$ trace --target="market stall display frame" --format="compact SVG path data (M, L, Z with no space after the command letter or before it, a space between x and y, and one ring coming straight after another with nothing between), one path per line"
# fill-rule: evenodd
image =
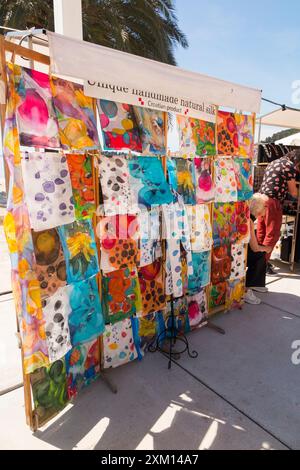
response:
M5 52L11 52L15 55L19 54L34 61L40 62L46 65L50 64L49 57L18 45L14 45L1 38L1 44L0 42L2 60L1 65L1 78L6 84L5 57ZM25 404L26 418L29 425L33 430L42 425L47 421L38 420L37 416L32 409L32 405L30 375L23 370L24 382ZM229 308L226 304L220 306L209 310L209 316L219 311L223 311ZM93 168L93 182L98 188L98 170L96 164L96 168ZM162 155L161 159L165 174L166 174L166 155ZM2 123L4 123L5 115L5 103L1 107L1 111ZM100 243L97 236L97 251L100 259L101 254ZM100 273L97 274L98 290L101 291L101 286ZM98 190L96 192L96 203L100 202ZM254 128L255 117L255 113L249 118L253 120L253 126ZM96 217L93 217L94 230L97 223ZM212 204L210 204L210 216L212 220ZM164 247L162 260L165 262L165 249ZM165 130L166 128L167 116L164 112L165 124ZM22 354L22 361L23 363L24 355L23 348L21 348ZM205 286L206 293L209 293L209 287ZM98 337L99 345L103 341ZM91 151L91 152L95 159L96 154ZM216 141L217 139L217 125L216 127ZM167 145L165 139L165 149ZM102 344L100 349L103 350ZM245 245L243 249L247 249ZM101 158L100 153L98 158ZM163 281L164 279L165 273L163 276Z

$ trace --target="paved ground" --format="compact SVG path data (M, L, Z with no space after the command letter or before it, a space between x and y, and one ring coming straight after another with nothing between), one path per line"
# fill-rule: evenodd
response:
M136 362L108 372L109 377L118 387L118 393L113 395L102 380L83 392L76 402L46 427L33 435L25 425L22 388L0 396L0 422L5 424L0 429L0 449L174 449L300 449L300 366L291 364L292 342L300 339L300 273L290 276L284 264L275 278L268 278L271 293L262 296L264 302L260 307L245 306L243 310L218 316L214 322L226 329L226 335L222 336L206 328L189 334L191 346L199 352L198 359L191 359L186 355L168 371L166 358L159 353L147 355L142 363ZM21 380L19 357L13 333L15 329L12 303L8 296L1 304L0 329L2 351L9 362L9 368L1 362L0 384L8 386Z
M259 307L246 306L241 310L218 316L214 321L226 330L226 335L222 336L206 328L189 335L190 344L199 354L198 359L190 359L186 354L168 371L166 358L159 353L147 355L142 363L135 362L119 369L109 371L108 375L118 387L118 394L113 396L102 379L80 395L74 406L70 405L60 416L46 427L33 435L25 425L23 398L23 387L0 396L0 422L5 424L0 431L0 449L144 449L300 449L300 366L293 365L291 359L293 342L300 339L300 272L291 275L285 265L278 264L278 276L267 279L271 293L260 295L264 303ZM21 382L22 378L19 352L14 334L16 329L13 303L11 293L0 297L0 392ZM10 290L10 267L3 232L0 225L0 263L1 269L0 292Z

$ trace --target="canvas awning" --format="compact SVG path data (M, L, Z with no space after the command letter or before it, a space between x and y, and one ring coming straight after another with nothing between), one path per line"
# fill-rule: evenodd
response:
M288 128L300 129L300 111L289 110L289 109L284 110L280 108L276 110L263 116L256 121L264 125L277 127Z
M213 105L218 105L248 112L260 112L261 90L256 89L236 84L186 70L102 46L74 39L51 32L47 32L49 40L50 62L51 60L50 71L54 74L79 78L94 84L95 95L99 88L110 90L113 98L115 91L124 90L128 95L133 91L140 90L152 96L165 96L170 102L179 100L179 104L186 100L186 108L190 104L198 104L202 102Z

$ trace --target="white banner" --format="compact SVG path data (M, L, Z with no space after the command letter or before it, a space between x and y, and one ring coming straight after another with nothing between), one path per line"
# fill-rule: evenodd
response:
M72 77L76 77L88 81L107 85L124 87L129 90L140 90L146 93L146 100L149 93L161 94L167 97L178 98L180 107L194 110L194 105L200 105L204 102L248 112L260 112L261 91L192 72L183 69L102 46L70 38L51 32L47 32L49 40L50 62L50 73ZM185 105L180 104L182 99Z
M114 101L158 110L200 119L211 122L216 122L216 107L212 105L208 105L204 103L199 103L184 99L184 97L167 95L149 90L146 90L141 87L137 88L132 88L119 81L119 83L105 83L89 80L84 82L84 92L86 96Z

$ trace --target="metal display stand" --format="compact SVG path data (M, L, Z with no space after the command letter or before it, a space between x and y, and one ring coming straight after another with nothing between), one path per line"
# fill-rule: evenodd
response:
M187 352L190 358L198 358L198 352L194 351L190 351L189 343L186 335L180 332L176 325L176 320L174 312L174 300L172 295L171 297L170 303L171 307L171 314L168 316L166 321L168 325L157 337L148 347L149 352L153 353L157 351L163 352L168 355L169 359L168 365L168 369L171 369L172 359L178 359L182 353ZM175 346L178 342L183 345L182 349L174 350ZM163 348L162 344L167 340L169 343L169 348Z

